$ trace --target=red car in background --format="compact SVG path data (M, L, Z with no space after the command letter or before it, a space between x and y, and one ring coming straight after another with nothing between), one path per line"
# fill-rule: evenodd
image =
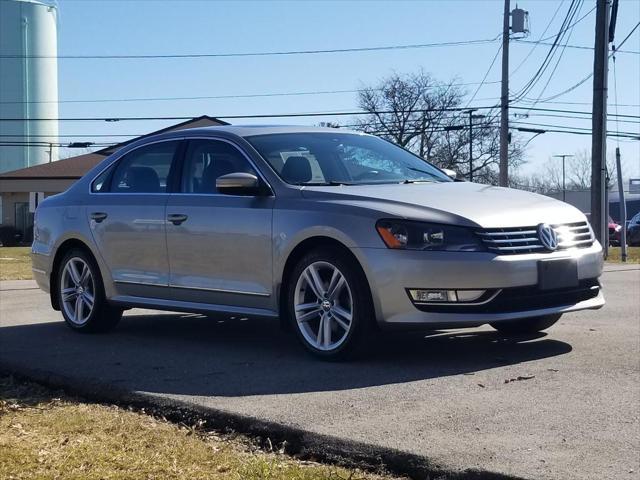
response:
M616 223L610 215L608 218L608 227L609 245L614 246L620 246L621 242L621 236L622 226ZM587 219L591 222L591 213L585 213Z
M622 226L617 223L609 215L608 220L609 244L613 246L621 246L621 236Z

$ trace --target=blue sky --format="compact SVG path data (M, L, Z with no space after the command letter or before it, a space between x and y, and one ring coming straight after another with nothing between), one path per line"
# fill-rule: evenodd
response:
M420 1L228 2L203 1L59 0L59 55L186 53L216 53L324 49L409 44L495 38L501 31L503 1L459 0ZM488 44L371 52L264 57L135 60L59 59L60 100L116 99L146 97L176 97L340 90L354 90L363 84L372 84L393 72L415 72L422 69L441 81L480 82L499 46L498 40ZM60 116L194 116L355 110L356 93L333 94L261 98L91 103L60 103ZM590 137L547 133L530 142L524 173L534 172L552 155L590 148ZM640 115L640 55L619 53L617 61L618 103L633 105L618 108L618 113ZM555 74L544 93L544 97L560 92L584 77L592 68L593 50L567 49ZM110 123L62 122L60 134L142 134L168 125L173 122L142 121ZM540 38L561 0L530 0L517 3L530 13L531 39ZM617 31L618 42L640 21L640 1L621 0ZM540 44L511 79L511 91L521 88L537 69L549 47ZM538 106L590 111L592 84L590 80L581 87L555 101L587 103L574 105L548 104ZM595 11L574 27L569 44L593 47ZM629 175L640 176L640 142L620 142ZM474 102L477 106L493 104L499 95L500 85L493 83L481 87ZM590 122L562 118L530 117L531 122L590 128ZM534 45L511 42L511 63L513 71ZM570 2L565 0L545 36L556 33ZM329 118L273 119L267 123L316 123ZM640 31L636 31L623 48L640 51ZM500 59L486 77L488 81L500 80ZM620 123L620 130L640 133L640 123ZM595 0L586 0L580 16L595 6ZM610 103L614 103L612 73L610 77ZM615 149L616 142L610 139L609 150ZM464 87L472 94L477 86ZM545 81L533 93L535 98Z

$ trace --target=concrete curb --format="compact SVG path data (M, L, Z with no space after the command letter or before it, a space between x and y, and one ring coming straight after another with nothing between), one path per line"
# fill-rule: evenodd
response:
M261 445L285 445L286 453L301 459L309 459L374 472L386 471L393 474L419 480L524 480L523 478L477 469L458 471L434 463L425 457L397 450L314 433L297 428L252 417L164 398L146 393L132 391L90 379L74 379L66 376L20 366L4 361L0 365L0 372L37 382L49 387L62 389L67 392L97 403L109 403L137 409L144 409L146 413L163 417L175 423L195 424L199 420L204 420L207 429L244 434L254 439Z

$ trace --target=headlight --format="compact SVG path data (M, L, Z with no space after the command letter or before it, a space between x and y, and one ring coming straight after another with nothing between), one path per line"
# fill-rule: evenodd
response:
M614 228L615 232L620 232L622 229L623 228L619 225L616 225Z
M381 220L376 223L376 228L387 248L398 249L440 251L484 251L485 249L479 237L471 230L465 227L400 220Z

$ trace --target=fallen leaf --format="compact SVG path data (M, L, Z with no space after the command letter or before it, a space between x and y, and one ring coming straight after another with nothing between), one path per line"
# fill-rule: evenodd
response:
M526 376L519 376L515 378L508 379L503 382L506 384L512 382L518 381L522 381L531 379L535 378L535 375L530 375Z

